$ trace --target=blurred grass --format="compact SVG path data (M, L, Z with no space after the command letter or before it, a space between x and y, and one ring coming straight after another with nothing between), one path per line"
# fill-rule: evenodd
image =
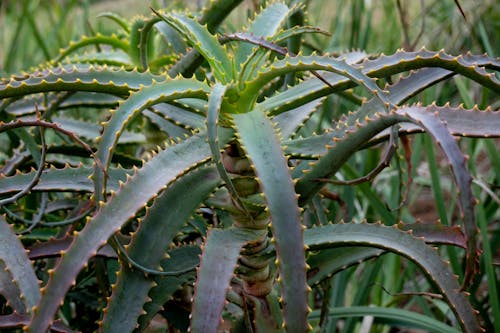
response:
M466 23L453 1L428 1L402 0L398 1L348 0L315 0L309 1L309 15L310 23L333 33L332 38L317 36L308 37L308 41L317 48L329 52L339 52L354 49L362 49L368 52L381 53L392 53L401 47L418 49L424 46L430 49L439 49L444 48L451 53L459 53L468 50L474 53L488 52L492 56L500 55L500 43L496 40L500 34L500 2L494 0L472 1L463 2L462 6L467 16ZM189 8L194 9L201 7L204 1L200 0L180 1L150 0L146 1L128 0L32 0L10 1L3 0L0 5L0 73L14 73L55 57L59 49L83 34L90 35L94 32L109 33L117 29L109 20L96 18L99 13L111 11L128 18L142 14L150 15L149 7ZM234 12L226 24L234 30L239 28L245 22L248 11L254 7L255 1L248 1ZM400 3L401 12L395 3Z

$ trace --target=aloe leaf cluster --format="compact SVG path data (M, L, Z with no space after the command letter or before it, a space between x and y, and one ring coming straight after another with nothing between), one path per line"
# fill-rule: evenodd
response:
M390 56L357 51L334 54L311 51L301 43L308 34L329 35L305 21L307 3L271 1L260 8L239 32L221 24L243 1L214 0L199 14L153 8L149 16L126 19L110 12L101 15L118 26L118 34L85 36L61 50L58 56L41 67L0 80L0 132L12 144L0 166L0 292L7 302L0 309L0 328L37 332L82 330L72 307L92 307L94 330L105 332L145 332L161 317L170 331L215 332L326 332L340 322L346 331L356 325L355 317L375 316L382 327L403 325L435 331L479 332L500 322L498 317L492 321L468 291L480 282L482 260L476 206L479 200L469 166L477 156L467 156L459 137L483 138L491 152L500 133L500 111L491 107L465 106L452 100L445 104L428 103L420 96L455 77L466 77L488 96L498 96L500 60L486 54L451 55L442 50L398 51ZM412 162L420 157L409 139L417 134L431 139L441 150L440 159L449 166L457 210L452 223L438 221L417 222L400 213L408 203L408 193L400 196L397 210L377 198L377 177L390 168L412 187ZM368 266L363 289L378 289L370 279L388 262L401 271L412 270L423 279L413 296L425 311L414 315L395 304L343 304L338 297L356 268ZM359 186L370 200L361 220L350 205L345 215L342 194ZM367 152L381 152L380 161L365 169L366 175L359 175L350 162ZM453 253L451 264L438 246ZM439 297L442 312L431 309ZM418 287L412 280L404 290ZM406 165L406 171L393 165Z

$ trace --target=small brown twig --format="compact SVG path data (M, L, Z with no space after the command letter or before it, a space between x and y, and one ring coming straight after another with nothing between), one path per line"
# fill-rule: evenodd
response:
M40 129L41 143L41 152L40 159L37 170L34 177L32 179L24 189L12 196L8 198L0 200L0 207L13 203L29 193L37 184L41 176L45 166L46 158L46 151L47 147L46 147L43 128ZM0 133L4 129L0 124ZM37 110L37 116L39 116L38 109Z

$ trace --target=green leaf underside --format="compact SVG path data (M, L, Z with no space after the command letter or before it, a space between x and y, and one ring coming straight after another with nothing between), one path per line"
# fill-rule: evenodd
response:
M161 151L136 172L120 189L97 213L87 224L75 239L72 245L62 258L43 292L43 297L27 332L36 332L45 333L57 309L60 302L69 288L74 282L75 277L91 256L95 255L99 247L105 244L108 238L120 229L123 224L130 218L152 198L171 182L191 168L204 161L211 155L203 135L196 135L176 145Z
M182 98L192 97L205 98L208 91L208 87L205 83L186 79L176 79L165 82L152 85L144 88L133 94L116 109L110 121L106 123L103 134L100 139L100 143L97 151L96 156L105 168L109 165L116 143L127 124L138 114L143 110L156 104ZM100 166L96 164L94 176L97 198L103 200L102 193L106 185L105 178Z
M226 294L231 278L233 277L239 255L242 248L245 244L255 238L255 231L238 229L213 229L209 231L203 250L197 281L195 285L195 292L190 331L197 332L215 333L220 322Z
M31 262L28 257L23 245L18 237L12 230L10 226L2 215L0 215L0 285L10 292L14 293L19 292L15 300L13 300L13 304L17 304L19 313L31 313L33 307L39 302L41 295L39 289L38 280L36 276ZM23 303L23 308L19 308L18 300Z
M239 140L246 152L253 165L267 203L271 220L271 225L276 247L280 273L283 282L281 286L283 291L282 295L285 303L284 321L287 328L292 332L302 332L307 330L306 314L307 310L307 291L305 261L302 236L302 227L297 199L287 163L280 146L280 140L270 121L262 111L258 109L247 113L232 115L238 132Z
M192 171L179 178L166 188L164 192L159 196L148 210L147 214L141 222L138 229L132 236L131 242L127 249L128 255L144 267L157 269L164 258L167 248L177 233L201 202L221 183L215 168L211 167ZM123 270L119 275L103 320L103 330L111 332L129 332L135 327L143 305L146 301L148 293L152 286L153 280L137 269L130 269L124 265ZM179 270L179 267L172 270Z
M460 331L441 322L433 318L421 314L406 310L391 308L385 308L373 306L352 306L348 307L333 307L328 315L332 317L341 318L373 316L375 316L375 323L387 324L393 326L400 326L425 330L426 332L443 333L459 333ZM319 319L319 311L313 311L309 316L310 319Z
M462 329L466 332L480 332L481 330L474 311L467 299L466 295L461 291L456 277L451 271L448 265L441 259L436 250L425 244L423 240L416 238L410 234L393 227L389 227L379 224L351 224L335 224L319 227L314 227L305 231L304 240L311 250L315 250L346 246L362 246L373 247L397 253L415 262L435 285L444 297L460 323Z

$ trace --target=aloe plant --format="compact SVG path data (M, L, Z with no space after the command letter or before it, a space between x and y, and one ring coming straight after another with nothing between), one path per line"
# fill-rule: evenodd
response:
M449 322L430 314L414 318L402 309L346 308L345 313L395 318L396 322L436 331L480 332L482 325L467 293L479 270L480 251L471 174L456 137L500 137L500 113L496 110L407 102L417 94L458 74L476 82L484 90L499 94L500 86L495 72L500 68L500 60L484 55L449 55L442 51L399 51L389 56L349 52L338 55L300 53L300 40L304 34L327 34L318 28L301 25L304 6L273 2L262 8L241 32L221 32L220 23L241 1L215 1L199 16L153 10L150 16L128 21L116 15L105 14L121 28L120 34L87 36L63 49L57 58L42 68L4 79L0 85L1 115L0 131L21 145L4 162L0 180L1 198L0 289L12 312L0 315L0 328L24 327L27 332L69 331L68 309L73 289L95 279L105 308L97 308L100 332L145 331L159 313L168 320L171 329L187 330L178 313L189 313L192 332L216 332L220 330L271 332L303 332L318 328L325 329L331 301L326 295L320 307L312 300L311 291L349 267L392 252L414 263L453 313ZM332 188L370 182L393 160L401 141L410 168L412 152L407 135L425 131L441 148L456 183L460 222L453 226L439 223L405 223L384 206L378 208L378 221L334 220L327 215ZM343 165L360 151L387 141L380 163L366 175L349 181L332 179L344 173ZM442 244L465 249L460 281L434 247ZM321 119L326 97L335 94L352 104L352 111L337 118ZM62 114L77 107L79 118L72 119ZM101 45L97 52L81 53L88 45ZM92 125L92 121L104 119L101 128Z

